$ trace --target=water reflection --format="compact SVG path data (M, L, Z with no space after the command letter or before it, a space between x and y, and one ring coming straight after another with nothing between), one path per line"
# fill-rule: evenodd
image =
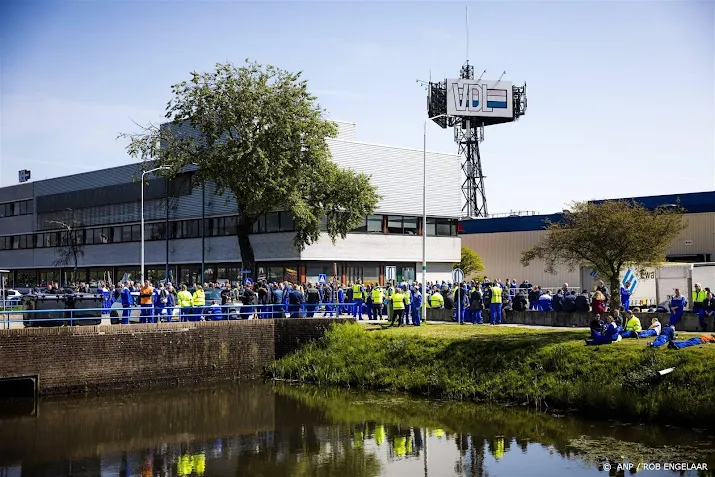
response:
M156 392L117 397L96 397L43 399L35 415L0 420L0 477L21 476L222 476L331 476L348 477L389 475L436 476L561 475L608 475L598 469L601 463L625 459L634 462L706 462L713 468L713 441L709 434L683 430L592 423L572 418L559 418L512 409L457 403L439 403L396 396L248 383L201 390ZM706 472L693 472L688 475L713 475Z

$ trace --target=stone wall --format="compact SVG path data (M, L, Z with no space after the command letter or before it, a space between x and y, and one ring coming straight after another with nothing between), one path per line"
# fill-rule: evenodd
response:
M260 376L267 364L299 347L304 343L322 336L330 323L348 321L345 319L314 319L254 320L100 326L86 326L0 330L0 377L38 375L40 394L51 394L113 389L126 389L190 384L194 383L235 380Z
M508 310L506 319L502 322L513 324L520 324L542 326L569 327L587 327L595 315L591 313L545 312L528 311L518 312ZM690 313L685 313L676 327L676 331L687 331L694 332L699 331L699 321L697 315ZM434 309L427 309L428 321L438 321L453 322L454 310ZM650 325L652 317L657 317L663 326L667 326L669 319L669 313L641 313L636 314L641 321L643 329L647 329ZM711 317L708 321L708 330L713 330L713 320ZM488 311L483 311L483 321L488 322Z

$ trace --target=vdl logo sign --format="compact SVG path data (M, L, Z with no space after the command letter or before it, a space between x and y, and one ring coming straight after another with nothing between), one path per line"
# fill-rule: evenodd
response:
M490 82L459 79L461 80L447 80L448 96L447 105L448 109L447 114L458 116L478 116L511 117L512 113L511 96L511 82Z

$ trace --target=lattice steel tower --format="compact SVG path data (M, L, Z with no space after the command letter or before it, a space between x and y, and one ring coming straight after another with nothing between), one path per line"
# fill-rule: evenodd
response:
M497 81L486 81L481 78L475 79L474 68L468 61L461 67L459 79L448 79L438 83L428 82L428 116L443 128L450 126L454 127L454 139L458 146L458 153L463 157L461 168L464 174L464 181L461 187L465 200L462 210L462 217L488 217L487 201L479 145L484 139L484 127L514 121L525 114L527 105L526 86L514 86L509 82L502 81L505 71Z

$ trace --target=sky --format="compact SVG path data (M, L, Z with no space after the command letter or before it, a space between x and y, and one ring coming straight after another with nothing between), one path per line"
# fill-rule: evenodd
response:
M31 169L34 181L130 163L119 133L140 131L137 125L160 121L171 94L170 86L188 78L191 71L210 71L217 62L241 63L248 59L302 73L331 119L356 122L358 141L422 149L427 93L416 80L454 78L468 55L478 77L486 69L485 80L503 78L516 84L527 83L528 113L517 122L488 127L480 147L490 214L521 210L549 213L560 210L573 201L715 190L715 2L673 1L626 1L372 2L109 1L64 1L0 0L0 186L16 184L18 170ZM428 125L428 149L457 154L452 131ZM468 39L465 15L468 4Z

